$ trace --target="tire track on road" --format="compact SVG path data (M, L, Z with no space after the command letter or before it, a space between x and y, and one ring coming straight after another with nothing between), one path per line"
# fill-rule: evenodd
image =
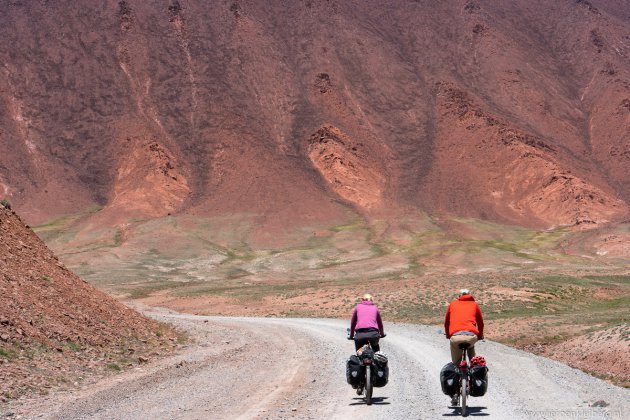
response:
M439 371L450 358L448 342L433 326L385 323L387 337L381 341L381 348L390 358L390 382L386 387L374 389L374 405L367 406L345 381L345 361L354 350L353 344L344 338L348 321L325 319L249 318L209 317L181 314L162 309L145 309L145 313L161 321L169 322L188 332L193 342L176 355L147 366L144 371L132 371L108 378L73 393L56 393L14 410L26 418L66 419L106 419L162 418L185 419L344 419L351 418L374 419L432 419L459 415L458 411L449 407L449 398L440 392ZM471 398L471 417L480 416L502 419L554 418L572 416L576 418L622 418L630 412L630 390L619 388L557 362L491 342L477 343L477 351L486 357L490 368L488 393L482 398ZM603 399L608 407L592 406Z

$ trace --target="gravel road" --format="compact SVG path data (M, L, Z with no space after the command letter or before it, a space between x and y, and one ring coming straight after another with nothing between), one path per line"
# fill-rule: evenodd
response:
M162 321L169 322L188 332L195 341L177 355L101 381L76 392L54 394L14 410L15 417L57 419L222 419L281 418L322 419L338 418L389 419L435 419L459 415L458 410L449 407L449 398L440 392L439 371L449 359L448 344L436 327L386 323L387 337L381 341L381 348L390 358L390 382L386 387L375 389L373 406L366 406L345 381L345 362L354 347L345 337L346 321L325 319L231 318L185 315L161 309L147 309L146 314ZM630 390L619 388L559 363L485 340L477 344L477 352L485 356L489 364L489 390L485 397L471 399L470 417L483 416L501 419L630 418Z

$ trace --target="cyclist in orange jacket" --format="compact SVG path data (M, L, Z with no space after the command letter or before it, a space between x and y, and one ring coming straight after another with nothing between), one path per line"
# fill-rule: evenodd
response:
M458 365L462 356L462 349L458 348L460 343L469 343L468 354L469 359L472 359L475 355L474 343L484 338L483 332L484 328L483 316L479 307L470 293L468 289L461 289L458 298L450 303L445 316L444 326L446 336L450 341L450 347L453 364Z

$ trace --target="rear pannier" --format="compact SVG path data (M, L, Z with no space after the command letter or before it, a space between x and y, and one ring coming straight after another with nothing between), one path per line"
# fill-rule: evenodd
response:
M388 382L389 376L389 372L388 359L386 355L380 352L376 352L374 358L373 371L372 375L373 379L373 387L384 387Z
M364 376L364 368L360 360L356 355L351 355L347 361L346 366L346 375L347 383L353 386L353 388L357 388L360 384Z
M488 380L487 376L488 368L485 366L473 366L470 370L470 395L474 397L479 397L485 395L488 385Z
M441 369L440 375L440 380L441 384L442 392L447 395L452 396L458 393L459 385L459 374L458 369L454 363L450 362Z

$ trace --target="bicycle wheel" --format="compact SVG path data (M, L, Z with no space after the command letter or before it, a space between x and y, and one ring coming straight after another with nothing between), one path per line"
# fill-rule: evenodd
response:
M366 375L365 396L367 405L371 405L372 401L372 395L373 387L372 383L371 366L367 365L369 366L366 366Z
M467 403L468 385L468 378L464 376L461 380L461 413L464 418L468 415Z

